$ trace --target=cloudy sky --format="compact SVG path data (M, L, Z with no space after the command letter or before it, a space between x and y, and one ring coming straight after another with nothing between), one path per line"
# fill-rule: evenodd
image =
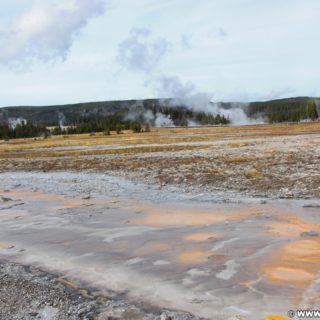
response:
M0 106L53 104L118 99L134 99L185 95L187 91L206 92L214 100L244 101L302 95L320 96L320 44L319 40L320 26L320 0L101 0L0 0Z

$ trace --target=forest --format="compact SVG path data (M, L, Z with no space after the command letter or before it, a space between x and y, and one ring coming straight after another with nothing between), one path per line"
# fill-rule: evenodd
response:
M7 139L24 138L43 136L45 137L49 136L50 132L45 126L37 125L35 125L29 122L23 122L23 123L16 125L14 128L8 125L0 125L0 139L9 140Z
M114 131L120 134L124 130L131 130L136 133L150 131L150 127L155 125L154 120L146 119L143 113L137 113L133 119L129 119L125 117L120 113L116 113L102 118L93 116L89 117L84 117L68 124L68 126L64 126L56 125L54 129L52 130L47 129L47 126L41 125L36 125L29 122L23 122L17 125L13 128L8 124L0 125L0 139L5 139L24 138L42 136L46 137L52 134L56 135L90 133L103 132L110 135L110 131ZM203 125L212 125L227 124L231 122L228 119L223 116L190 111L186 109L175 110L168 107L161 109L163 115L170 117L174 126L187 126L190 120Z
M8 139L33 137L66 134L76 134L102 132L109 135L112 130L120 134L123 130L131 130L137 133L150 131L150 127L159 126L172 126L207 125L225 125L230 124L230 119L220 114L216 115L199 111L191 110L184 106L172 106L170 100L149 99L141 101L119 101L95 102L72 105L41 107L16 107L0 109L0 139ZM305 97L259 102L251 102L243 109L249 118L262 118L268 123L285 122L313 121L319 118L319 114L316 99ZM15 126L10 126L10 118L21 117L25 120ZM232 104L224 103L222 107L231 110ZM169 120L170 122L158 123L158 118ZM48 127L55 127L49 131Z
M319 118L316 102L307 98L300 98L296 99L288 99L278 100L263 102L256 102L250 103L246 114L250 117L262 116L268 120L266 121L270 123L283 122L297 122L305 120L311 120L313 121Z

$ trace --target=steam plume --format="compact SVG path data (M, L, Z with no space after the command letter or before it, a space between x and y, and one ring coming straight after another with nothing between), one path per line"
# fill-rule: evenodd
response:
M199 92L195 85L190 81L184 82L177 76L159 75L159 72L156 72L158 66L167 53L170 45L169 42L162 38L153 39L151 31L147 29L133 29L129 38L120 43L118 47L118 61L121 65L129 70L145 73L149 79L146 84L152 87L158 97L172 99L171 106L184 106L196 111L200 111L216 115L220 114L230 119L233 124L245 124L255 122L246 116L244 109L245 105L233 103L226 109L223 104L214 101L214 93ZM165 121L158 114L159 122L165 123ZM182 39L186 40L188 36L184 35Z
M17 118L9 118L8 120L8 124L11 129L15 129L17 126L18 125L26 124L27 122L27 120L21 117Z

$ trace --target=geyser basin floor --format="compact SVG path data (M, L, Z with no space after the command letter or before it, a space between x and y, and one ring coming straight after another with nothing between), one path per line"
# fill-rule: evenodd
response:
M88 135L57 136L46 139L22 139L10 141L0 141L0 171L36 170L43 171L82 171L106 172L127 177L154 185L174 185L191 192L200 191L218 191L233 190L247 195L291 198L320 197L320 121L311 123L235 126L224 126L189 128L153 128L152 132L135 134L128 132L118 135L114 133L108 136L102 134Z
M231 193L220 194L182 194L173 188L165 190L131 182L102 174L54 173L17 173L0 173L0 253L3 258L20 263L35 265L50 271L58 272L71 281L82 282L110 296L114 292L125 295L128 300L149 303L156 306L184 310L209 319L262 319L270 314L285 314L289 309L314 308L319 305L320 233L319 200L266 200L243 198Z

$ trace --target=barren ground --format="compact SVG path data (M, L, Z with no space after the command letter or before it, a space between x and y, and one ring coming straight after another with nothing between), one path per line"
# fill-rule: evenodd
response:
M4 141L0 145L0 317L16 320L118 319L143 320L179 320L198 319L227 320L286 319L286 311L305 308L316 309L319 304L320 276L320 123L231 127L153 129L151 133L135 134L129 133L107 136L103 134Z
M138 134L126 133L119 135L106 136L102 134L56 137L45 139L27 139L0 143L0 171L22 171L38 170L46 172L63 170L107 172L162 186L169 184L178 185L189 191L199 188L205 191L216 190L232 190L251 195L295 198L320 197L320 122L316 123L244 126L240 127L180 128L169 128L155 129L149 133Z

